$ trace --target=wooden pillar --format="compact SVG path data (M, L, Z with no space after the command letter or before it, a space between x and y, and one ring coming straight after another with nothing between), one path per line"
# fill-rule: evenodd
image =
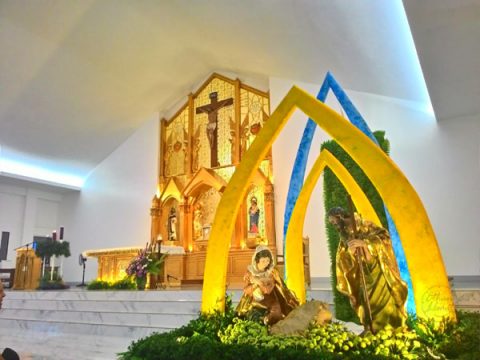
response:
M166 143L166 119L163 118L160 122L160 130L159 137L160 141L159 146L159 152L158 169L158 173L159 183L163 183L164 173L165 175L165 164L164 159L165 153L165 149L164 147Z
M240 80L236 79L234 84L235 88L234 114L235 130L235 134L233 134L232 139L234 143L232 158L232 164L236 165L240 163L241 149L241 121L242 123L241 114L241 103Z
M269 183L265 185L264 200L265 212L266 236L268 243L269 248L270 246L276 247L275 221L274 204L274 193L273 184Z
M246 213L246 207L244 202L240 207L237 215L237 219L235 225L235 232L234 241L232 244L232 248L246 248L246 240L248 236L247 230Z
M192 212L191 210L192 206L185 202L179 205L179 215L180 227L179 231L180 231L179 237L180 243L177 245L183 246L185 250L189 250L193 246L192 241L193 236L192 231L193 224L192 221Z
M185 166L186 171L187 179L191 178L193 170L193 159L194 151L193 153L194 139L194 102L193 95L191 92L188 96L188 124L187 139L188 143L187 144L186 167Z
M161 216L162 210L160 206L160 201L157 197L156 195L152 200L152 206L150 210L151 220L151 233L150 244L152 245L156 244L158 236L159 235L161 234Z

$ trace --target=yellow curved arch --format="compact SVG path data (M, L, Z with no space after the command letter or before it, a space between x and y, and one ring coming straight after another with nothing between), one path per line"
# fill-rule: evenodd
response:
M324 148L318 156L305 181L297 199L294 209L293 209L285 241L286 241L286 283L289 289L295 292L301 303L305 302L306 298L304 268L303 263L303 246L302 242L303 234L304 221L311 195L316 185L321 174L327 165L334 172L351 196L357 210L365 217L381 227L381 222L366 195L349 172L337 158L333 154Z
M411 275L417 312L419 317L440 319L445 316L455 320L455 313L445 269L434 233L424 207L415 191L398 167L367 137L363 133L334 111L297 87L293 87L282 101L259 133L242 160L226 188L217 210L207 250L202 298L202 312L207 313L217 310L224 311L227 264L229 241L239 207L246 194L245 184L248 184L253 174L296 107L305 113L342 146L342 147L364 171L376 188L390 212L401 238Z

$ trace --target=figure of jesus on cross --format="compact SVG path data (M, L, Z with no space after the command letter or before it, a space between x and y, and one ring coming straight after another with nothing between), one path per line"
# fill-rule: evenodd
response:
M215 167L220 166L218 159L218 110L222 108L233 104L233 98L226 99L218 102L218 92L213 92L208 95L212 103L196 108L196 114L205 113L208 115L208 123L206 129L208 139L211 151L211 167Z

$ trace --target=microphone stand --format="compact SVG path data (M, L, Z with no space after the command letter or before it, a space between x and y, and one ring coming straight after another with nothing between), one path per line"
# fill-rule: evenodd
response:
M85 282L84 281L85 275L86 263L86 259L83 263L83 268L82 279L82 283L79 285L77 286L82 287L86 286Z
M82 280L81 284L78 284L77 287L82 287L86 286L85 281L84 283L85 275L86 263L87 259L85 256L84 258L82 254L80 254L81 264L83 268L82 276Z

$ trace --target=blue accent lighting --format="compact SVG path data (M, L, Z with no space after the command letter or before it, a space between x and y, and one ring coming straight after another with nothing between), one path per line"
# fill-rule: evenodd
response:
M50 170L26 163L3 158L4 159L0 159L0 175L15 178L56 186L67 188L74 190L79 190L84 186L85 179L78 176Z

